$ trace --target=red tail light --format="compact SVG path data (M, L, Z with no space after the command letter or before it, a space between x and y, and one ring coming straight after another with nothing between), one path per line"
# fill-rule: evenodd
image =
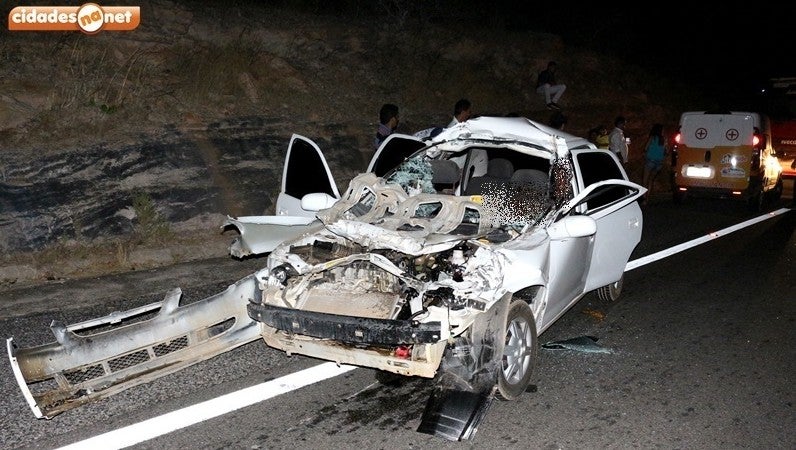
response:
M682 136L680 132L677 132L674 137L674 141L676 144L680 144L681 142Z
M411 357L412 350L411 346L407 346L403 345L402 346L396 347L394 353L395 358L408 359Z
M758 134L754 134L753 136L753 140L752 142L754 147L756 147L761 143L761 139L759 135Z

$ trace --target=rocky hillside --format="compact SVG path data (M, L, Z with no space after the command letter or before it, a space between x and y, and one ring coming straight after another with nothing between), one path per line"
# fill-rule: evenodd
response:
M469 97L477 115L514 113L547 123L551 115L533 88L536 74L552 59L559 63L558 77L569 86L560 103L568 120L566 131L583 136L598 123L609 124L618 113L627 117L635 164L641 156L639 148L652 122L661 122L673 129L681 110L710 107L701 99L689 96L687 86L677 86L627 61L567 45L559 36L528 31L511 31L494 23L435 21L398 8L376 16L363 12L341 17L263 2L189 2L141 0L142 24L132 32L104 31L92 36L74 32L2 32L0 50L0 284L45 277L85 276L106 271L130 270L192 258L224 255L230 238L219 229L225 215L269 214L278 190L284 156L292 132L314 139L325 153L341 188L370 159L379 106L388 101L401 107L401 133L448 123L456 99Z

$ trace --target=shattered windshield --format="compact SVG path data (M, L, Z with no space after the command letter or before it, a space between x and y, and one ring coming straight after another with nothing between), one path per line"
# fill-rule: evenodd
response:
M492 149L500 158L494 157L490 160L480 160L472 155L484 154L484 149L472 149L468 158L457 154L455 164L452 155L441 156L439 160L428 157L424 151L414 154L385 176L387 182L398 184L411 197L421 194L450 194L480 205L479 210L467 209L468 218L463 218L464 223L486 220L494 227L522 228L529 225L537 225L560 199L572 196L567 184L572 177L566 161L558 161L552 171L550 161L502 149ZM440 162L446 162L455 168L457 174L454 189L442 189L438 182L440 176L434 173L442 166ZM415 217L433 218L440 212L439 204L431 202L422 205L415 213ZM497 165L496 160L514 158L517 169L504 163L501 174L483 167L475 167L476 163ZM550 171L556 174L561 183L551 188ZM528 172L536 172L536 177L528 178ZM459 181L466 183L467 188L463 188ZM443 159L447 157L451 157L447 162Z
M410 196L420 193L436 193L432 182L433 174L429 158L421 151L410 157L385 176L388 182L399 184Z

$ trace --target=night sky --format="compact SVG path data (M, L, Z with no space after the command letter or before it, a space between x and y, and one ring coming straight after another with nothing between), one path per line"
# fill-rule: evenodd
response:
M559 34L568 43L587 46L616 55L674 78L678 78L710 91L742 97L759 93L771 77L796 76L796 2L782 2L784 6L776 6L768 2L753 1L743 2L705 3L693 1L689 3L635 3L632 7L623 5L589 5L577 6L564 2L541 9L530 5L522 7L523 13L514 17L528 16L528 28Z

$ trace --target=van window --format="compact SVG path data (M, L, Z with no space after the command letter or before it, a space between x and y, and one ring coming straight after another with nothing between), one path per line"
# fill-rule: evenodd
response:
M684 114L681 119L680 129L681 135L681 143L688 147L693 148L734 147L745 145L752 145L752 141L759 119L752 113L745 114Z

